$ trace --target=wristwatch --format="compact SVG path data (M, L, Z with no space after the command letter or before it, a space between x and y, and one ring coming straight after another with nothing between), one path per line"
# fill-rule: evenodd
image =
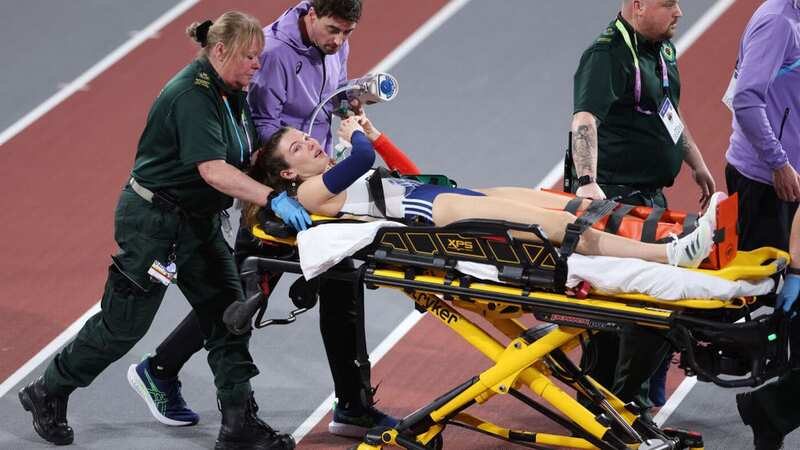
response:
M579 177L577 181L578 181L578 186L581 187L595 182L595 178L593 176L589 175L584 175L580 177Z

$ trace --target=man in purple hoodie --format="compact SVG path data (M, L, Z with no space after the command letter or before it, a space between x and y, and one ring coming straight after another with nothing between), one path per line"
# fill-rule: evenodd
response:
M800 11L795 0L767 0L756 11L747 26L740 45L732 98L733 118L733 131L727 153L726 179L729 191L739 193L739 209L740 249L747 250L770 245L787 251L792 219L800 198L800 178L797 172L800 165Z
M361 13L361 0L315 0L302 2L287 11L273 23L264 28L265 38L265 48L261 56L261 68L250 82L248 99L251 107L254 122L263 143L281 127L288 126L307 131L315 107L339 87L347 83L347 63L349 48L347 40L356 27ZM332 149L331 116L343 97L338 96L326 104L313 125L312 134L330 154Z
M766 245L788 250L792 221L800 199L800 177L796 171L800 166L800 49L800 6L798 0L767 0L757 9L747 26L740 46L734 84L726 97L732 97L731 105L734 112L733 130L727 155L726 179L729 191L739 193L739 214L740 248L746 251ZM752 427L756 450L775 450L781 448L784 436L800 425L800 412L796 400L800 394L800 371L793 370L775 382L756 391L737 395L737 406L744 422ZM777 303L793 303L800 288L797 278L798 269L790 269L790 274ZM795 326L792 332L792 348L800 348L799 327Z
M261 68L250 81L248 97L254 123L261 140L265 143L280 127L288 126L307 131L314 108L327 98L339 87L347 83L348 38L355 29L361 14L361 0L312 0L301 2L265 28L265 47L261 57ZM358 361L357 346L361 345L356 337L363 329L354 292L364 287L347 281L325 280L319 290L320 327L334 383L337 400L328 430L334 434L360 438L372 426L394 426L398 421L374 408L369 376L369 361ZM331 122L333 111L346 96L335 97L326 104L313 125L312 136L318 140L330 156L332 148ZM361 105L354 103L350 107L357 108Z

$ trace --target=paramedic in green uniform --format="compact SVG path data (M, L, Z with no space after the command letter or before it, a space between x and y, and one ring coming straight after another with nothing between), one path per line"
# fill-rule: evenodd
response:
M654 207L667 207L667 202L662 190L673 184L683 161L692 169L694 179L701 189L700 204L704 207L715 188L715 184L691 135L680 118L679 108L681 88L675 47L671 40L682 12L677 0L624 0L619 14L583 54L574 77L574 113L571 127L575 191L577 195L594 199L610 198L624 203ZM639 393L639 389L665 360L667 347L663 340L654 341L651 336L632 336L623 331L617 345L617 335L605 331L595 338L600 347L600 356L593 375L600 383L610 388L625 401L632 401ZM619 363L616 357L619 344Z
M195 311L204 333L209 365L213 372L223 420L215 448L291 449L295 445L290 435L279 434L259 419L249 380L258 373L248 350L249 334L239 336L229 333L222 322L222 313L231 302L244 300L233 256L221 233L221 212L232 205L232 197L262 205L269 203L274 211L297 211L275 197L268 202L271 190L240 172L250 161L256 137L243 89L260 66L259 58L264 42L260 24L254 17L238 12L227 12L213 22L195 23L186 32L203 46L199 56L166 84L151 107L138 147L130 180L122 190L115 213L115 237L119 250L111 265L101 304L102 310L86 322L73 341L52 360L42 376L20 391L19 397L25 409L32 412L35 431L46 440L60 445L73 443L73 432L66 420L67 398L76 388L88 386L106 367L127 353L148 330L170 281L176 283Z

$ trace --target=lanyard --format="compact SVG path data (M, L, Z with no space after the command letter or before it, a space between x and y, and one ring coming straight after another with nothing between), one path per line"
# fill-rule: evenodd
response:
M620 31L626 44L632 53L635 70L634 99L635 105L635 110L646 115L653 115L652 111L646 110L640 107L642 88L641 71L638 56L633 44L632 45L630 34L621 21L618 19L615 23L616 28ZM668 70L662 54L659 52L662 80L662 85L665 95L668 95L669 85Z
M777 77L784 75L793 71L797 68L800 67L800 59L798 59L798 60L791 64L780 68L777 74Z
M240 138L238 125L235 120L230 106L226 96L222 93L222 97L229 115L229 117L233 126L240 149L240 163L244 163L244 147ZM248 147L248 158L252 153L252 146L247 129L246 117L243 110L241 119L244 132Z

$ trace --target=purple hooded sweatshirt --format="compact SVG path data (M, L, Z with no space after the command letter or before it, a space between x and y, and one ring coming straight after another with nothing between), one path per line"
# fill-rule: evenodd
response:
M726 157L727 161L747 178L772 185L772 172L789 162L796 170L800 170L800 10L797 0L767 0L755 12L745 30L740 47L738 59L738 76L733 101L734 110L733 131ZM780 140L781 127L783 131Z
M308 128L310 117L317 104L339 87L347 82L347 60L350 48L346 40L337 54L325 56L316 46L304 43L301 36L299 22L310 8L309 2L304 1L287 11L273 23L264 28L265 46L261 58L261 68L254 76L249 86L248 98L254 123L262 142L266 141L275 131L284 126L290 126L305 132ZM335 98L321 110L312 129L312 136L317 139L330 156L333 144L331 133L331 115L339 100Z

